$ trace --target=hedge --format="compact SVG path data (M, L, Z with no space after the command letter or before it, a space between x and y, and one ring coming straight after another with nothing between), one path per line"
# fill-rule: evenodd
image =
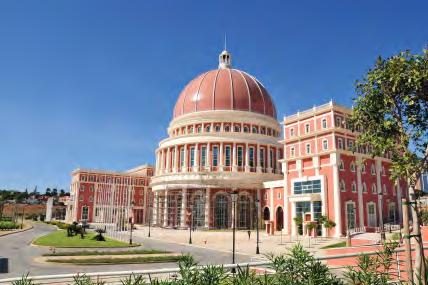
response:
M7 221L0 221L0 230L8 230L17 229L21 226L18 224L13 222Z

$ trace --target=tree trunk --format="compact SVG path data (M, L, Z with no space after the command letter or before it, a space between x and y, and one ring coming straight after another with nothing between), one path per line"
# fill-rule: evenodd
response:
M412 260L411 245L411 241L409 235L409 213L408 208L407 199L403 198L402 201L402 206L403 228L404 241L405 253L405 258L407 277L409 284L413 284L413 277Z
M420 281L420 284L426 284L426 266L424 253L422 235L421 237L420 222L418 212L418 208L416 202L414 188L413 186L409 186L409 196L411 204L413 224L413 231L412 235L414 236L415 240L415 254L414 281Z

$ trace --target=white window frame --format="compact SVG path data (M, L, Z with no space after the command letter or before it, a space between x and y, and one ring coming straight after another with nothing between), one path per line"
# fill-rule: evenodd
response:
M305 134L311 133L310 132L310 125L311 124L307 123L305 125Z
M338 147L339 149L343 149L343 139L342 138L338 138Z
M377 227L377 215L376 204L372 201L366 204L367 221L367 225L370 227ZM374 214L373 213L374 217L373 219L374 221L374 225L373 225L369 222L371 222L369 211L369 207L372 205L373 206Z
M344 162L341 158L339 164L339 169L340 171L344 171L345 169Z
M305 146L306 154L311 154L311 144L309 143L308 142Z
M295 147L290 147L290 157L294 158L295 156Z
M351 185L351 191L352 193L356 193L357 191L357 189L355 181L353 181Z
M323 150L328 150L328 140L327 139L323 139L323 143L322 141L323 145Z
M322 128L325 129L327 128L327 120L328 119L324 118L322 120Z

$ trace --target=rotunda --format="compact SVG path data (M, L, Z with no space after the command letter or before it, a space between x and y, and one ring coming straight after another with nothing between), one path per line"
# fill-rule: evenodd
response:
M263 187L263 182L282 179L279 161L282 157L282 148L278 142L281 128L276 118L276 108L265 87L253 76L243 71L231 68L231 54L225 50L219 56L219 64L218 69L205 72L190 81L178 97L173 113L173 118L168 128L168 137L160 142L156 152L156 169L151 183L153 194L152 222L158 226L177 228L186 228L190 226L197 228L230 228L236 223L236 228L249 229L255 227L256 217L261 212L257 202L265 197L260 197L260 191Z

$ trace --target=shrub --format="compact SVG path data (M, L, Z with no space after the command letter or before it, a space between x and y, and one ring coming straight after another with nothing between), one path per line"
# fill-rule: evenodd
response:
M106 232L104 229L99 228L95 230L98 234L93 238L96 239L98 241L105 241L105 237L102 234Z
M0 230L8 230L17 229L21 226L19 224L9 221L0 221Z

